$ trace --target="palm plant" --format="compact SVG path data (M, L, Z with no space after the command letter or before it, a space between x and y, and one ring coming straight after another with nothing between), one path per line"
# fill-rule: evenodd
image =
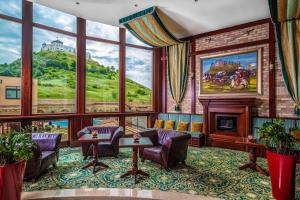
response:
M260 140L266 147L272 150L277 152L279 154L289 155L293 154L293 149L296 144L296 140L295 139L290 133L286 133L284 125L284 120L280 119L275 119L274 121L270 122L266 122L259 128L259 132Z

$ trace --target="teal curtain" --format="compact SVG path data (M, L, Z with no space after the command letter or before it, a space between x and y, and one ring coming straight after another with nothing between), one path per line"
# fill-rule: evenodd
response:
M295 103L295 114L300 116L300 58L300 1L296 0L269 0L269 6L272 19L275 26L276 32L277 41L279 49L279 56L281 64L284 81L288 91Z

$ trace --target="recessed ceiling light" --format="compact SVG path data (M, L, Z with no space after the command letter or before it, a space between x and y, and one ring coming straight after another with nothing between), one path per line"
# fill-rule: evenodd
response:
M80 2L76 2L76 5L80 5Z

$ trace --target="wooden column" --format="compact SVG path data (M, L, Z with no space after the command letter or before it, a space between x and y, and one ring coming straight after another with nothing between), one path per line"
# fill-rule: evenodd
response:
M162 101L161 97L162 91L162 72L161 63L162 49L160 48L154 48L153 53L153 94L153 103L152 101L153 111L156 112L161 112L162 106Z
M86 20L78 17L77 20L77 69L76 74L77 74L76 78L77 82L76 101L76 113L80 114L84 114L85 112L85 75L86 53ZM78 117L73 117L69 119L69 136L70 146L78 146L79 144L77 141L77 132L86 126L92 125L91 124L91 118L84 119L84 117Z
M167 56L166 52L166 48L163 48L162 51L162 55L161 59L162 65L162 112L165 113L167 112L167 91L168 93L167 88L167 65L166 54Z
M194 53L196 50L195 38L192 38L191 41L190 60L191 58L190 63L191 81L191 114L196 114L196 73L195 69L196 61L196 55Z
M32 108L32 45L33 40L32 13L32 2L29 2L25 0L23 0L22 13L22 20L23 18L22 28L22 74L21 72L22 77L21 92L22 96L21 105L21 115L26 116L31 115L32 111L31 106Z
M22 76L21 81L21 115L24 116L30 116L32 113L32 48L33 38L32 15L32 2L30 2L23 0L22 3L22 57L21 61L22 65L21 76ZM31 125L31 121L29 120L22 120L20 125L24 128L26 126Z
M76 97L77 105L77 113L80 114L84 114L85 112L85 74L86 54L86 20L78 17L77 20L77 93Z
M271 20L270 19L269 26L269 39L270 43L269 44L269 117L274 118L276 117L276 84L275 77L276 73L275 62L275 56L276 52L275 45L275 35L274 26Z
M126 64L126 48L125 44L126 40L126 32L124 28L120 28L119 31L119 40L120 44L119 48L119 112L124 113L125 111L125 99L126 101L125 94L125 82ZM119 125L124 127L125 129L125 116L121 115L119 119Z

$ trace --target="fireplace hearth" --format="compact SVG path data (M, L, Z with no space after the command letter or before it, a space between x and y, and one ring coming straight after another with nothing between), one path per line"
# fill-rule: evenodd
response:
M242 150L244 149L244 147L236 143L237 139L246 138L251 134L251 111L255 101L255 98L247 98L249 97L234 98L200 97L199 100L203 106L203 131L206 137L206 145L227 148Z

